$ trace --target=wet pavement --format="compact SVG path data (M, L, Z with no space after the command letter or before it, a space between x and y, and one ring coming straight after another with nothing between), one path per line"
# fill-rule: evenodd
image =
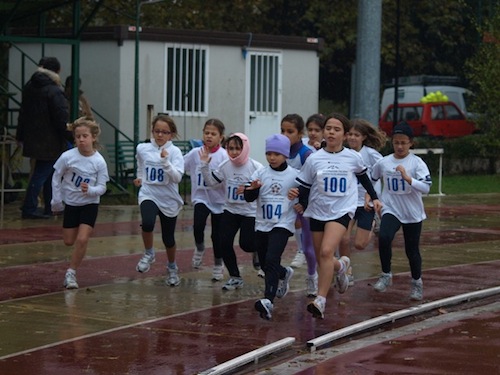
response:
M352 260L356 284L343 295L330 290L325 320L314 320L305 309L308 299L305 294L305 267L298 269L291 282L291 291L283 300L276 300L272 321L261 320L252 305L263 294L263 280L257 277L250 255L237 251L245 287L228 293L221 290L222 282L211 282L212 253L209 248L205 254L203 270L192 270L193 237L191 229L192 209L187 205L179 217L176 238L178 245L178 263L182 278L180 286L172 288L164 284L166 254L157 249L157 260L149 273L139 274L134 269L142 251L138 210L136 206L102 206L86 258L78 272L79 290L67 291L61 287L71 250L63 245L61 238L61 218L46 220L21 220L16 203L6 206L5 219L0 225L0 374L195 374L286 337L295 337L295 343L288 349L241 368L233 373L294 374L476 374L500 373L500 305L498 295L455 306L443 307L415 317L405 318L319 348L311 353L307 346L308 341L336 330L386 314L444 298L500 286L500 193L486 195L425 197L425 205L429 217L424 224L421 246L423 260L424 302L411 302L408 298L410 277L401 234L396 235L393 260L394 284L386 293L375 293L371 286L380 271L376 237L364 251L353 251ZM289 264L295 253L295 242L290 241L284 256L283 264ZM162 250L160 234L156 229L155 244ZM209 227L205 238L209 246Z

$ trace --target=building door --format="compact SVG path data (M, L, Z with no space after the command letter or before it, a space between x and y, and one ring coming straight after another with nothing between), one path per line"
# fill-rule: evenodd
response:
M282 87L281 64L281 54L277 53L249 51L246 58L246 81L245 132L248 136L250 140L251 152L251 157L267 165L265 154L265 139L272 134L280 133Z

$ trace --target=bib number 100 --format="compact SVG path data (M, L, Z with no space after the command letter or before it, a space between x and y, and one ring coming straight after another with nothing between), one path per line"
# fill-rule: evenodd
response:
M323 178L324 190L325 192L330 193L345 193L347 189L347 179L344 177L337 177L333 176L335 177L327 177Z

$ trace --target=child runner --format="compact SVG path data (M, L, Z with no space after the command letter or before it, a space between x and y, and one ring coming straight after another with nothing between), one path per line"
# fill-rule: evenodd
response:
M319 114L314 114L309 117L306 122L306 128L308 136L302 139L304 144L308 147L314 152L321 148L324 141L323 136L324 121L325 117L323 114L317 113Z
M376 150L383 147L386 142L385 134L377 129L370 123L363 119L355 119L351 121L352 128L347 135L347 142L350 148L360 153L364 162L368 169L368 173L370 176L371 168L378 160L382 159L382 155ZM351 233L355 223L357 226L354 243L355 248L362 251L368 244L372 236L375 213L371 206L368 211L365 207L365 200L366 190L362 185L358 183L358 199L356 212L348 227L339 247L339 252L340 256L346 256L350 258L350 241ZM354 280L351 266L348 271L349 285L354 285Z
M252 174L250 186L246 187L244 192L245 200L249 202L257 201L256 221L255 226L256 245L261 266L265 274L265 289L264 298L255 301L255 308L260 314L261 318L270 320L272 316L274 297L282 298L287 294L289 287L289 282L294 272L292 268L281 266L281 257L289 237L293 235L296 216L293 206L295 202L287 199L288 190L296 185L295 179L299 171L287 165L286 159L288 158L290 149L290 141L286 136L280 134L271 136L266 139L266 156L269 166L256 171Z
M202 148L200 152L201 170L208 187L223 183L226 197L220 226L224 229L221 238L222 257L229 274L229 278L222 288L224 290L234 290L243 287L243 279L241 278L233 245L236 234L240 230L239 245L246 252L256 252L255 241L255 226L256 204L246 202L243 195L244 189L244 184L248 183L253 173L257 170L263 168L261 163L249 158L250 144L247 136L241 133L233 133L226 142L226 148L229 158L212 171L209 167L210 157L207 148Z
M192 266L197 269L201 267L204 253L205 252L204 233L208 216L211 215L211 236L214 255L214 264L212 278L215 282L223 279L223 265L222 254L220 246L220 236L223 230L220 224L223 210L222 209L225 199L225 193L224 186L220 184L210 187L204 180L201 172L200 153L201 149L205 147L208 151L210 160L209 166L214 169L224 161L228 159L227 151L220 146L224 136L225 128L223 122L217 119L209 119L205 124L203 130L203 146L192 149L189 153L184 156L185 170L191 177L191 199L194 209L193 231L195 242L195 250L192 259Z
M317 295L318 283L318 276L316 270L317 263L313 245L312 237L309 225L309 220L304 218L302 214L298 213L295 237L299 248L296 255L290 266L297 268L302 266L305 258L307 265L306 294L310 297L314 297ZM303 144L302 140L304 129L304 122L301 116L297 114L288 114L281 120L281 133L289 138L291 146L288 162L290 166L300 170L306 160L313 152L310 148Z
M381 179L383 184L382 195L383 206L379 237L379 254L381 263L382 273L374 286L375 291L384 292L392 283L391 263L392 253L392 242L397 231L402 227L404 236L406 254L408 258L412 276L410 294L410 300L421 300L423 296L423 283L421 277L421 256L419 248L419 244L422 227L422 222L426 217L421 194L429 193L432 182L428 167L420 157L410 153L410 149L413 145L413 132L410 126L404 122L395 126L393 130L392 142L395 152L383 158L372 167L372 178L376 180Z
M138 144L136 149L137 169L137 176L134 182L135 186L140 187L138 197L142 221L142 236L145 252L136 266L137 271L142 273L149 272L151 264L155 262L155 251L153 246L154 236L153 232L157 215L160 219L162 238L168 258L166 283L171 286L176 286L180 284L176 262L176 244L174 235L177 217L183 205L183 201L179 193L178 185L184 173L184 162L181 150L172 143L172 139L178 136L176 124L169 116L163 114L155 117L152 122L152 137L151 142Z
M350 122L344 115L333 113L326 118L324 132L326 146L312 155L307 159L296 180L299 184L299 188L290 189L289 198L295 198L299 195L304 202L304 196L308 196L308 205L303 215L309 217L315 251L318 262L318 295L315 300L308 304L307 309L315 318L324 318L326 299L335 272L338 292L343 293L348 289L348 279L346 273L350 265L350 258L343 256L338 260L333 256L355 212L357 204L357 179L361 182L372 199L377 212L380 208L380 202L366 172L366 168L360 154L343 146L347 133L350 129Z
M70 246L75 245L69 267L66 272L63 285L68 289L78 289L78 285L76 277L76 270L80 265L86 253L88 242L97 218L100 196L106 192L106 184L109 179L107 165L103 157L97 150L97 140L100 133L100 126L91 119L81 117L71 124L71 129L75 139L76 147L65 152L61 155L54 165L54 172L52 180L53 195L51 202L52 212L60 212L64 210L63 229L63 240L65 245Z

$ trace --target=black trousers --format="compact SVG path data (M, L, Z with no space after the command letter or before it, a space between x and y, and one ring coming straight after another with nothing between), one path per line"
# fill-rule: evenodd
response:
M258 253L261 267L265 273L265 291L264 296L272 302L275 297L279 281L279 280L284 278L286 274L286 270L281 264L281 258L289 238L293 234L285 228L275 228L268 232L256 231L256 246Z
M165 246L168 248L175 246L175 230L177 217L168 217L162 213L158 207L153 201L149 200L144 200L140 205L140 209L142 220L142 224L141 224L143 232L153 232L157 216L160 217L162 240Z
M221 223L223 214L213 214L210 210L205 204L201 203L197 203L194 207L194 211L193 228L195 243L200 244L204 243L204 232L206 225L206 221L209 215L211 215L211 237L214 253L214 258L222 258L221 241L221 236L222 228Z
M379 254L383 273L387 273L391 272L392 247L392 243L396 233L402 226L405 245L405 250L410 266L412 278L416 280L421 277L422 262L419 245L422 227L422 222L406 224L401 223L393 214L384 214L382 217L379 232Z
M231 213L226 210L223 211L221 222L222 233L221 240L222 258L230 276L233 277L240 277L239 269L237 264L237 260L233 245L237 232L240 231L239 242L239 246L246 252L255 252L255 218Z

